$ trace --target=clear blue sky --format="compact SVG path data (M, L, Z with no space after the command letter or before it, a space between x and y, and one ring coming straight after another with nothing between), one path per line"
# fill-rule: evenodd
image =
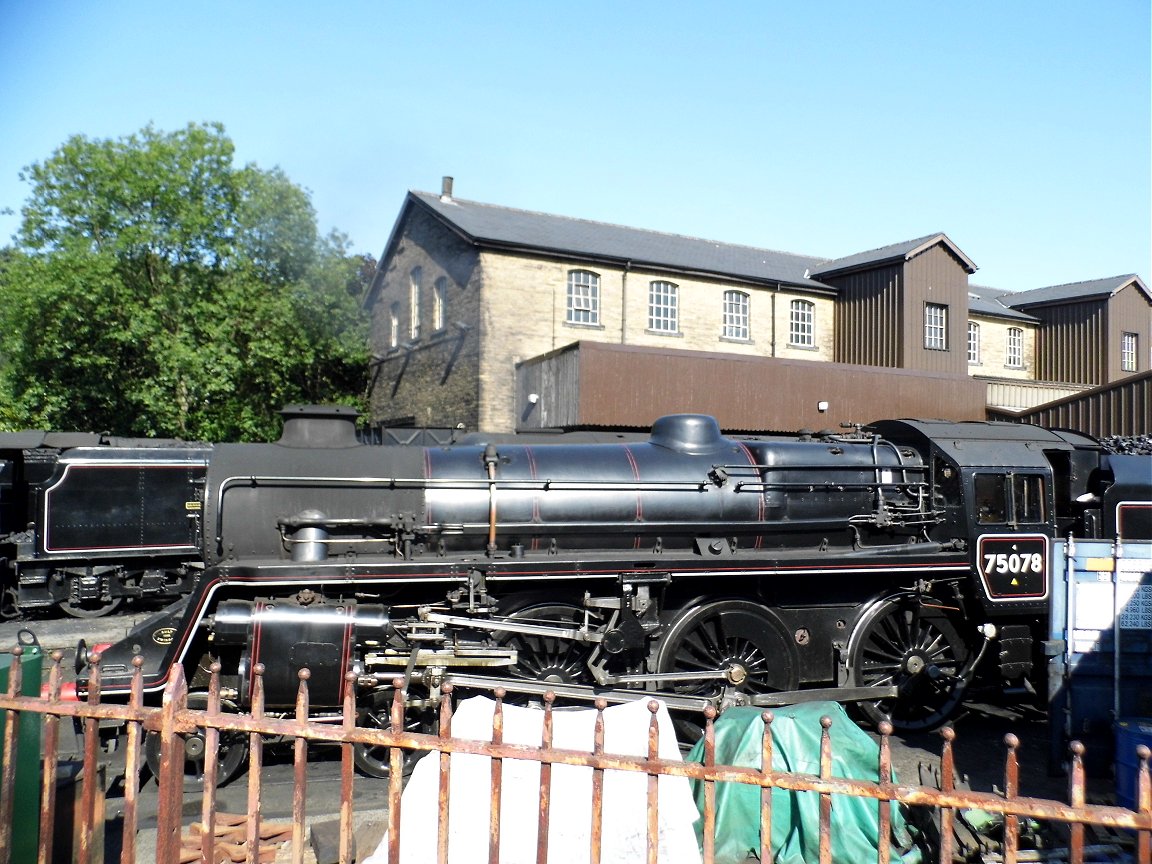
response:
M359 251L380 255L407 189L438 191L441 175L453 175L461 198L806 254L837 257L943 230L979 267L972 283L1017 290L1134 272L1150 280L1152 192L1149 0L913 2L503 2L157 2L153 0L0 0L0 206L17 211L29 191L18 170L47 156L70 135L120 138L150 123L169 131L193 121L221 121L236 144L238 161L279 167L312 193L322 229L339 228ZM0 216L0 244L16 230L18 215Z

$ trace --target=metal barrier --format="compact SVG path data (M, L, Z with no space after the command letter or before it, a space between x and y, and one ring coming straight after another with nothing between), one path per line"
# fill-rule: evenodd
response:
M591 845L575 859L599 863L605 771L639 772L649 777L643 806L647 816L647 862L657 862L657 777L685 777L703 783L703 861L715 860L716 783L734 783L760 787L760 861L772 862L772 789L817 792L820 801L819 862L832 862L832 796L855 796L879 801L879 863L891 861L890 829L893 803L939 812L938 862L953 862L952 825L958 811L975 809L1004 815L1001 861L1023 861L1018 845L1023 820L1043 820L1068 824L1068 858L1074 864L1085 861L1085 826L1135 831L1135 861L1148 864L1152 858L1152 799L1148 747L1138 747L1137 811L1087 803L1081 744L1070 745L1070 803L1019 796L1016 736L1007 735L1003 794L975 792L954 788L953 730L944 729L939 789L893 782L889 729L881 729L878 783L833 777L830 719L823 718L818 776L772 771L771 712L765 712L762 762L769 770L716 764L712 712L706 716L703 764L658 759L659 735L653 702L646 758L604 753L604 703L600 702L593 752L551 748L552 697L546 695L541 747L502 743L502 692L497 690L492 742L451 738L452 698L442 700L439 716L441 735L404 732L404 695L397 680L389 730L357 727L353 688L349 685L338 724L309 719L308 670L302 670L294 717L269 717L263 710L262 668L255 669L252 712L243 716L222 711L218 665L212 668L205 710L188 709L188 689L181 666L174 667L160 707L143 706L139 659L133 695L127 705L100 703L99 663L94 664L86 702L62 701L62 652L54 652L43 697L21 696L20 663L13 664L7 694L0 694L0 709L6 719L0 776L0 864L10 862L16 719L25 712L43 715L43 777L56 775L61 718L73 718L83 726L83 777L78 798L79 841L73 859L85 864L103 857L91 844L106 820L97 786L100 722L123 722L126 732L122 864L137 861L137 814L144 734L158 735L160 753L155 861L161 864L198 860L208 864L231 859L212 842L204 842L198 858L182 855L183 735L203 729L205 747L204 780L199 821L191 826L201 838L216 838L221 832L216 805L217 751L221 731L249 735L248 809L239 846L248 862L270 861L261 844L261 772L264 737L277 736L294 741L294 786L291 828L286 842L291 862L304 862L307 791L306 767L309 743L334 742L341 746L340 863L352 864L353 744L392 748L387 814L389 861L400 862L400 821L404 750L439 752L438 861L447 863L449 754L473 754L493 758L489 861L499 862L501 797L499 764L507 758L540 762L538 863L546 862L552 765L584 766L593 770ZM52 862L56 812L55 783L42 783L38 862Z

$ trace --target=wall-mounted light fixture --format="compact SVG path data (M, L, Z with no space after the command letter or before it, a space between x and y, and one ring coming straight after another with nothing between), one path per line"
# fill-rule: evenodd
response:
M829 402L822 400L817 403L817 408L820 413L826 413L829 408Z
M530 404L537 404L539 400L539 394L535 393L530 393L528 396L528 400Z

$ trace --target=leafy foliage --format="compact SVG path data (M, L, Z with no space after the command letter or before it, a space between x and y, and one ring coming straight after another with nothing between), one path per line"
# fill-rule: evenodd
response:
M289 402L362 402L368 338L359 302L371 276L372 259L351 254L345 236L319 237L309 195L277 169L233 168L233 145L219 124L193 125L167 134L150 128L116 141L71 137L45 161L28 167L21 176L33 186L24 208L16 248L0 250L0 426L7 429L37 427L218 440L255 440L276 434L276 410Z

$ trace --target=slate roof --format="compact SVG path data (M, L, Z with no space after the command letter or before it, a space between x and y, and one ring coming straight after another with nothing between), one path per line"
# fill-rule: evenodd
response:
M1030 306L1107 297L1134 282L1138 288L1152 302L1152 294L1136 273L1102 279L1052 286L1019 292L1001 292L997 298L1003 304L1019 310Z
M465 241L483 247L582 259L725 277L769 285L779 283L831 294L838 290L820 278L895 261L906 261L942 242L971 274L977 267L942 231L837 259L791 253L488 204L414 190L409 192L381 259L387 261L399 241L406 215L414 207L424 208ZM1152 302L1152 294L1137 275L1128 275L1019 292L970 286L969 309L973 313L1024 321L1038 320L1024 311L1029 306L1109 295L1133 282ZM370 304L376 288L374 284L365 303Z
M887 261L905 261L940 243L944 243L961 262L969 273L975 272L976 266L944 233L939 232L922 237L886 246L880 248L825 262L811 272L816 276L826 276L872 266Z
M1037 318L1004 305L1003 296L1012 293L988 287L969 285L969 313L1015 320L1032 323L1039 323Z
M467 241L478 245L581 257L585 259L630 262L634 265L734 277L755 282L788 284L816 290L835 291L833 287L805 276L827 259L627 227L606 223L492 205L411 190L404 207L414 204L426 207Z

